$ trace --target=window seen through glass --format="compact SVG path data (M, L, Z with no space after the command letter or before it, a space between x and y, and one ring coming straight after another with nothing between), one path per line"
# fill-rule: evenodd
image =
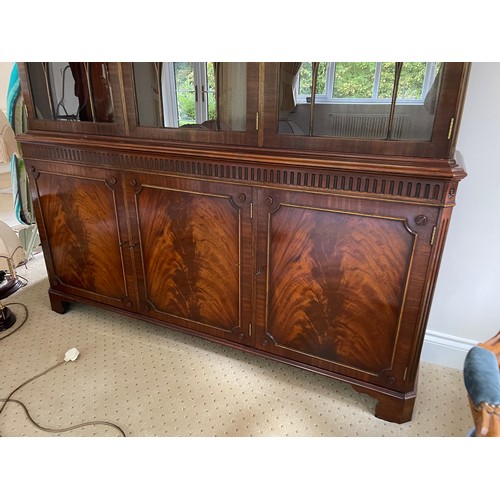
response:
M279 133L285 134L396 140L430 140L432 132L440 86L441 63L427 62L303 62L303 63L280 63L279 106Z

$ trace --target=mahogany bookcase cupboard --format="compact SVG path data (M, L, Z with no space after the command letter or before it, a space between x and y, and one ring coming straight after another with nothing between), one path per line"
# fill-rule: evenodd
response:
M339 380L377 399L376 416L399 424L411 420L416 394L419 360L438 271L459 181L465 177L464 169L455 161L455 143L469 69L468 63L19 63L28 129L19 139L27 166L50 284L49 294L53 310L63 314L71 302L83 302L163 325ZM361 88L350 94L341 84L370 73L374 90Z

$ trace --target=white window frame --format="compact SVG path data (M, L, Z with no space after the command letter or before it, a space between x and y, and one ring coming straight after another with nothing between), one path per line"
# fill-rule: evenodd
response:
M382 66L381 62L376 63L374 82L371 98L332 98L335 81L335 62L327 63L325 90L325 94L316 94L315 99L315 104L333 104L331 103L359 104L363 103L370 104L384 104L392 102L390 98L377 98L379 89ZM436 72L436 62L427 62L422 89L422 98L418 99L404 99L398 98L396 102L398 103L423 105L425 97L430 89L434 80ZM300 94L300 82L298 77L296 85L297 104L306 104L311 97L311 94Z

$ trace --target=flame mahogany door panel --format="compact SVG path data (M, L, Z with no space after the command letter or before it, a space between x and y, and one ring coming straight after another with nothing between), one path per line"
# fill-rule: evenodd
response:
M251 210L252 192L250 188L227 184L194 180L180 177L138 173L127 175L126 187L132 232L134 236L135 252L142 312L157 320L203 334L247 345L252 342L250 322L251 300L252 237Z
M51 290L62 292L123 309L134 311L137 304L133 275L130 271L132 261L130 252L124 243L127 239L127 226L119 174L115 171L40 161L29 163L35 186L32 190L38 221L51 282ZM62 312L63 306L51 295L53 306Z
M400 391L411 390L414 381L405 379L412 352L413 337L417 332L426 272L430 255L432 228L437 223L438 209L379 201L318 195L288 191L259 190L257 205L259 221L257 267L257 301L256 348L315 367Z

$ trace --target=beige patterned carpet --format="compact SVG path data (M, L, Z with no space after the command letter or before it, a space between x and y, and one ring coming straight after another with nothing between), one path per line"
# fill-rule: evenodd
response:
M354 391L349 385L161 327L81 304L74 304L64 316L51 311L47 292L48 284L43 256L39 254L18 272L28 280L28 285L3 302L11 306L18 319L12 330L21 324L28 310L27 320L15 333L0 341L0 398L6 398L12 390L25 381L62 361L67 350L75 346L81 353L77 361L65 363L20 389L13 397L26 406L32 419L42 427L56 430L94 421L108 422L120 427L126 436L209 436L214 437L281 436L322 437L359 436L372 437L393 436L466 436L471 424L461 371L424 363L421 367L418 393L413 420L401 425L385 422L373 416L375 400ZM0 415L0 436L55 436L36 427L19 404L8 403ZM111 425L95 424L56 434L64 436L118 436L121 432ZM0 194L1 219L13 223L10 194Z

